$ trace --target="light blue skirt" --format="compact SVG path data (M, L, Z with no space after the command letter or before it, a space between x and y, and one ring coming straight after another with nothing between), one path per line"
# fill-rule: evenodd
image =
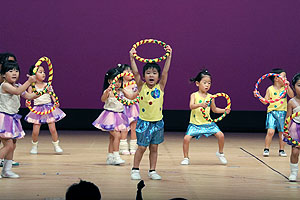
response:
M215 134L219 132L220 132L220 130L218 126L213 122L209 124L197 125L190 123L187 129L186 135L189 135L195 137L197 139L199 139L203 135L207 137Z

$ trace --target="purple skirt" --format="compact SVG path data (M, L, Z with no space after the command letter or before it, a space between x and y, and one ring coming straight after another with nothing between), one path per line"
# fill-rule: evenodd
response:
M129 105L131 106L124 105L124 112L128 118L129 122L129 124L133 122L133 121L137 121L139 116L139 104L135 103L137 104Z
M57 108L50 113L45 115L39 115L32 112L29 112L25 118L25 121L35 124L40 124L53 123L58 121L64 118L67 115L59 108ZM33 109L41 112L50 110L53 106L53 103L47 103L49 104L38 105L34 106Z
M122 113L105 110L99 115L99 116L93 123L93 125L97 128L102 130L103 131L114 131L112 130L119 131L125 131L129 130L129 122L127 116L122 112L120 112Z
M295 121L292 120L289 127L289 133L292 138L297 141L300 142L300 124L295 122ZM288 144L292 146L295 146L295 144L294 144L290 141L284 137L283 140L284 141Z
M12 115L10 114L4 113L0 113L0 136L1 138L10 139L20 139L24 137L25 136L25 132L23 131L22 126L20 120L22 116L17 114Z

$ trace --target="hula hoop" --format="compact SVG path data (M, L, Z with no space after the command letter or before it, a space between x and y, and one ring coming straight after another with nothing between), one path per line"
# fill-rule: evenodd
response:
M255 89L254 91L261 102L269 103L273 103L278 101L284 97L287 92L288 86L287 82L283 78L283 77L278 74L273 73L269 73L262 76L262 77L258 79L257 83L255 85ZM267 100L261 96L259 91L258 90L258 86L261 82L261 81L267 77L271 77L269 76L275 76L280 78L284 83L285 87L284 92L280 94L280 95L277 99L273 100Z
M49 94L55 98L55 101L53 107L49 110L41 112L39 111L34 110L32 106L31 108L31 105L28 106L29 110L34 113L38 115L44 115L48 114L52 112L56 109L56 105L60 104L59 103L59 102L58 98L55 93L51 91L52 92L48 92L48 94ZM31 104L31 101L30 100L26 100L27 103Z
M33 83L31 84L32 88L32 91L38 95L42 95L46 93L47 93L49 87L51 86L53 78L53 67L51 62L49 58L45 56L41 58L36 62L35 67L33 70L33 75L35 75L39 67L42 63L42 62L46 62L48 66L49 72L48 82L44 90L39 92L37 91L35 87L35 83Z
M141 62L147 63L160 62L163 60L164 60L170 55L170 51L166 50L166 51L165 55L162 56L158 58L150 59L146 59L139 56L135 53L133 53L133 55L135 58L137 60ZM161 41L153 39L144 39L146 40L142 40L134 44L133 47L135 49L139 46L143 44L149 43L153 43L158 44L165 48L167 47L167 44Z
M300 112L297 112L293 114L285 120L284 129L284 133L288 136L286 137L292 144L296 144L295 145L300 147L300 143L292 138L289 133L288 128L288 126L292 119L298 116L300 116Z
M120 78L124 76L129 76L133 78L134 78L133 74L131 73L125 72L127 73L122 73L118 75L113 79L112 86L112 90L114 95L118 101L125 105L132 105L139 102L139 97L140 99L139 95L134 99L133 100L129 100L121 98L119 96L116 90L115 85L119 78ZM131 84L135 84L135 81L130 81L134 83Z
M230 98L227 94L223 93L218 93L214 95L213 94L210 98L210 101L208 102L210 102L217 97L224 97L227 101L227 105L225 109L227 109L231 107L231 102ZM225 111L220 117L215 119L211 119L210 117L205 114L205 109L202 107L200 107L201 113L202 111L203 116L207 121L212 122L218 122L222 120L227 114Z
M123 85L124 88L128 87L129 85L133 85L137 83L133 80L129 82L128 82Z

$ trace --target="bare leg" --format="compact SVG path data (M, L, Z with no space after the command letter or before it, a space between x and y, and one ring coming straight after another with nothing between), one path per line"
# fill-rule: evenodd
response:
M267 132L267 134L265 138L265 148L269 149L270 147L271 142L274 135L275 131L274 129L268 129Z
M284 143L283 139L283 132L279 132L279 144L280 150L284 150L285 141Z
M156 169L156 165L158 156L158 144L150 144L149 148L150 150L149 158L150 162L150 170L154 170Z
M138 146L138 148L134 156L134 163L133 167L135 168L139 168L140 163L144 153L146 151L147 147L142 146Z
M112 144L113 148L114 153L115 152L119 152L119 146L121 135L122 134L118 131L110 131L110 133L113 137L113 146Z
M37 142L38 141L39 131L40 133L40 128L41 124L33 124L32 136L32 140L33 142Z
M137 139L136 134L136 129L137 121L135 121L130 124L131 132L131 140L136 140Z
M220 153L222 154L223 153L224 143L224 135L221 131L219 132L218 133L214 134L218 140L219 152Z
M8 139L1 139L2 142L4 146L0 151L0 158L5 158L7 160L11 160L13 159L13 155L15 147L16 140Z
M108 153L113 153L113 144L114 138L110 133L109 140Z
M292 147L290 159L290 162L294 164L297 164L299 159L299 148L293 147Z
M58 135L54 121L53 123L48 123L49 130L51 134L52 138L53 143L54 142L58 141Z
M121 138L119 139L123 140L127 139L128 131L121 131Z
M183 144L183 150L184 158L188 158L189 156L188 157L189 149L189 145L192 138L193 137L189 135L185 135L184 137Z

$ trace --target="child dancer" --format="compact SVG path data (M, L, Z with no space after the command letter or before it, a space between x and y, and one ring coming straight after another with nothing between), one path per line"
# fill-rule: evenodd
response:
M221 109L216 106L213 99L209 105L211 94L207 93L211 86L211 74L204 68L195 78L189 79L193 82L195 82L199 90L191 94L190 99L190 107L191 111L190 118L190 123L183 141L183 150L184 158L181 164L184 165L189 165L190 163L188 154L189 150L189 145L192 138L195 137L198 139L203 135L207 137L213 135L217 138L218 142L219 149L216 155L218 157L222 164L227 164L227 161L225 157L223 152L224 144L224 134L220 130L218 126L213 122L209 122L204 118L202 113L199 108L201 107L205 108L205 112L208 117L211 109L215 113L225 113L229 114L231 109Z
M6 62L10 60L11 61L17 61L16 56L14 54L10 53L6 52L8 53L1 53L0 56L0 72L1 70L1 66L2 66L4 62ZM17 162L13 160L12 163L13 166L19 166L19 162ZM5 160L1 160L0 158L0 167L3 167L4 161ZM1 75L0 78L0 85L4 80L2 76ZM1 144L1 139L0 142Z
M124 108L123 104L118 101L114 96L112 89L112 85L113 79L121 72L117 68L113 68L108 71L105 75L103 89L103 93L101 97L101 101L105 102L104 110L100 115L93 123L95 127L103 131L109 131L110 135L110 139L108 149L108 155L106 163L110 165L118 165L126 162L120 157L119 152L119 146L121 135L121 131L127 131L129 127L129 122L127 117L124 113ZM126 90L122 90L121 87L122 83L120 79L119 79L115 86L117 92L122 99L124 96L129 99L133 99L136 97L131 94L126 92Z
M52 143L54 146L54 151L57 153L62 153L63 151L59 145L58 134L56 128L55 123L65 117L66 115L62 110L58 108L60 106L56 104L56 109L49 114L41 115L36 114L30 111L25 118L26 122L33 123L32 138L32 148L30 152L32 154L38 154L38 138L41 125L47 123L52 137ZM53 107L53 102L56 100L47 93L39 97L34 100L34 105L33 109L41 112L49 110ZM39 92L43 90L48 83L44 82L46 76L44 68L41 65L36 72L36 84L35 86L37 91ZM30 67L29 74L33 76L33 70L35 67L34 65ZM28 93L32 93L32 87L28 87ZM26 106L31 105L26 102ZM54 91L51 86L50 90Z
M136 130L136 126L139 114L139 107L138 102L134 104L129 106L128 105L124 105L124 111L129 120L131 134L130 147L129 146L130 151L128 150L128 146L127 139L128 131L122 131L121 133L120 148L120 153L126 155L131 154L135 154L137 147ZM137 95L138 92L136 84L132 85L128 85L128 86L124 88L124 85L132 81L132 78L128 76L124 76L123 79L123 86L124 90L133 94L133 95ZM125 72L132 73L132 71L131 66L130 66L126 64L123 65L119 64L119 68L121 72Z
M289 85L286 97L285 95L281 100L274 103L270 103L267 109L267 115L266 124L267 134L265 138L265 147L263 152L263 156L268 157L269 155L269 150L271 142L275 132L276 127L279 133L279 156L284 157L288 156L287 155L284 150L284 144L282 136L284 131L283 128L287 110L287 95L288 95L292 99L294 95L293 91ZM273 83L273 85L269 86L266 92L265 99L268 100L273 99L277 99L284 90L284 83L281 79L277 77L271 76L270 78ZM285 79L286 79L286 73L283 69L277 68L273 69L272 69L271 73L279 74L279 75ZM267 103L263 102L262 103L266 105ZM254 92L254 96L256 97L256 95ZM286 80L288 84L290 83Z
M160 180L161 176L157 174L156 170L156 166L158 155L158 145L164 141L164 125L162 112L163 106L163 101L164 91L168 77L168 73L170 66L172 54L172 50L170 46L167 46L166 49L170 52L170 56L167 57L163 70L162 75L160 72L161 70L159 65L155 63L147 63L143 68L143 75L145 82L141 79L136 63L132 54L136 52L135 49L131 49L130 54L131 65L138 89L140 93L140 104L139 102L140 110L139 117L136 130L137 136L137 140L138 148L135 154L133 167L131 171L131 180L137 180L141 179L139 168L140 163L144 153L149 145L150 155L149 154L150 165L150 169L148 175L151 179L156 180Z
M290 117L293 113L300 112L300 72L293 77L292 81L292 85L296 93L295 97L289 100L287 107L287 113L286 118ZM295 145L285 138L284 137L284 141L291 145L292 147L290 159L290 168L291 172L289 178L290 181L295 181L297 180L298 168L299 150L299 146L295 146ZM293 119L290 124L289 129L289 133L292 138L297 141L300 142L300 116L298 116Z
M13 61L8 61L2 64L1 72L4 82L0 86L0 138L4 146L0 150L0 159L4 159L4 163L2 171L2 177L9 178L17 178L20 176L15 173L11 171L12 166L12 162L14 151L16 147L16 140L23 138L25 134L22 128L20 121L21 116L17 114L19 110L20 104L20 95L27 99L31 99L39 97L34 94L29 94L25 91L31 84L36 81L34 76L29 76L28 80L22 85L16 84L19 77L19 66L17 62Z

